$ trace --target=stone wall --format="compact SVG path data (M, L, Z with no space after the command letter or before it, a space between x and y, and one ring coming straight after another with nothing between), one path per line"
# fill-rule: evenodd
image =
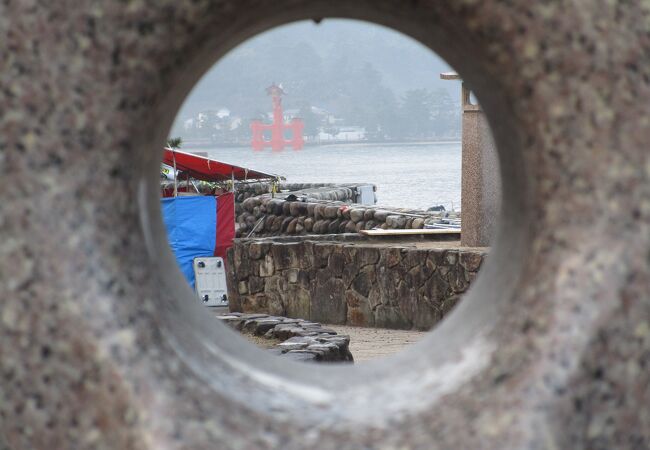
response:
M374 228L393 229L423 229L425 224L438 223L446 219L454 220L460 218L460 214L453 212L432 212L399 208L386 208L353 204L356 199L356 186L330 186L279 194L272 198L270 194L251 196L243 200L236 210L236 229L237 237L256 237L294 235L351 233ZM296 199L290 200L285 199L290 195Z
M345 335L339 335L332 329L324 328L321 324L299 319L294 319L263 314L243 314L235 312L226 315L221 315L216 318L232 328L242 333L280 342L267 350L273 354L296 361L309 362L346 362L351 363L355 360L349 349L350 337Z
M430 329L453 307L475 278L486 256L484 249L426 248L414 244L386 245L343 234L344 239L339 241L340 236L237 240L229 253L229 297L231 311L251 313L265 313L312 320L325 323L403 329Z
M237 203L241 203L248 198L265 194L270 194L272 190L272 183L268 182L256 182L252 183L248 182L235 182L236 195L235 197ZM332 183L289 183L283 182L278 185L279 191L288 191L292 192L324 188L334 188L337 186Z

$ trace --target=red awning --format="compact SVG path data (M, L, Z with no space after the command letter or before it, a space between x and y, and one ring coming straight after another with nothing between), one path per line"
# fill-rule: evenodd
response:
M181 171L187 173L193 178L204 181L223 181L232 179L239 180L279 179L279 176L221 162L216 160L182 151L165 148L162 162Z

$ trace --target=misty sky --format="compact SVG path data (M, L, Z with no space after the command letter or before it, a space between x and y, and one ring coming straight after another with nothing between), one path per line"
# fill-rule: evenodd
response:
M336 105L327 104L340 83L357 83L362 87L366 81L363 68L372 66L380 78L380 82L398 98L409 90L422 88L435 90L441 88L446 89L455 101L460 96L458 83L440 80L439 73L452 70L442 59L420 43L391 29L365 22L338 19L324 21L317 25L311 21L304 21L276 28L247 41L230 52L209 70L189 95L177 116L177 124L203 110L225 107L242 116L251 115L256 108L271 109L263 90L273 82L283 83L288 93L284 104L292 107L292 102L307 101L314 105L336 110Z

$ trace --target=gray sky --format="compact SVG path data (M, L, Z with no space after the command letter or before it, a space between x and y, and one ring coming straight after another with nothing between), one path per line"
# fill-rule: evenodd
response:
M187 98L176 120L184 120L203 110L227 107L237 114L250 115L258 103L263 108L267 102L263 89L273 82L284 83L288 93L286 102L307 101L313 105L336 109L336 104L327 103L340 84L357 82L362 87L366 82L360 74L363 66L368 63L379 73L382 85L392 90L398 99L407 91L420 88L447 90L455 100L459 93L458 83L439 80L440 72L452 70L443 60L422 44L396 31L371 23L349 20L325 20L318 25L310 21L303 21L276 28L252 38L236 48L215 64L203 77Z

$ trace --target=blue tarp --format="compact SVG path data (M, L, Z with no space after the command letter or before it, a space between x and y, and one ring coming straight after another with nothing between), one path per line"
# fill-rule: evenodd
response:
M214 256L216 243L217 223L217 198L210 196L194 196L190 197L165 198L161 199L163 218L167 231L169 243L176 257L178 265L193 289L195 284L193 265L194 258L205 256Z

